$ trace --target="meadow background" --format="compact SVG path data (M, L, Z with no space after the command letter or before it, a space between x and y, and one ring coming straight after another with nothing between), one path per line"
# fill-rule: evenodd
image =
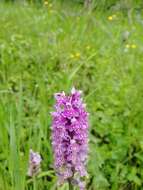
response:
M129 0L121 1L113 0L109 1L103 0L100 1L94 0L92 5L88 8L84 8L83 1L66 0L62 1L58 0L54 1L28 1L1 1L0 2L0 190L55 190L57 180L53 168L53 155L51 147L51 120L50 113L53 109L54 100L53 93L62 91L69 92L73 86L83 91L84 97L90 117L90 149L88 163L87 165L89 176L86 180L88 190L143 190L143 1ZM27 177L28 159L30 147L42 155L42 170L37 177L36 182L38 186L34 189L32 179ZM67 183L63 186L58 188L58 190L67 190Z

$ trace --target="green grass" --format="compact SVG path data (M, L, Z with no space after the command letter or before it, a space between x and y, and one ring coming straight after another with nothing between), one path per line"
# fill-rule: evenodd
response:
M109 10L104 12L100 10L96 10L92 13L85 11L79 6L75 4L61 4L55 1L52 8L44 7L38 8L28 5L4 4L0 4L0 190L56 190L56 183L57 179L53 170L53 159L50 136L51 119L50 114L53 108L54 101L53 94L60 91L69 92L73 86L84 91L84 97L90 116L90 149L87 169L88 168L89 176L86 180L88 190L141 190L143 187L143 74L143 40L142 36L143 18L142 13L135 9L130 12ZM28 156L30 147L35 151L39 151L43 158L42 167L42 172L37 176L36 183L36 188L34 189L32 180L26 176L28 164ZM67 190L66 183L63 187L57 188L60 190ZM115 14L112 20L108 20L108 17ZM126 35L129 31L130 35Z

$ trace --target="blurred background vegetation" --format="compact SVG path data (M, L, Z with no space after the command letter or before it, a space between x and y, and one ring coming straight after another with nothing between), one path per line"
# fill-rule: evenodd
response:
M53 93L62 91L69 92L73 85L79 89L83 90L84 97L90 117L90 149L87 167L88 168L89 176L86 180L88 190L143 190L143 70L143 1L131 0L120 1L94 0L90 6L86 8L83 6L84 2L79 0L36 1L12 0L0 2L0 112L0 190L55 190L57 180L53 168L53 160L50 137L51 133L51 119L50 115L54 102ZM41 173L37 176L36 183L37 187L33 187L33 180L27 177L28 157L30 148L41 153L43 161ZM58 190L67 190L67 183L63 186L58 188Z
M50 0L50 2L54 2L69 3L69 2L82 4L89 3L96 9L97 8L108 9L113 8L113 7L117 9L118 8L120 8L125 9L130 7L134 8L135 5L137 9L138 8L141 8L142 10L143 6L143 2L140 0L69 0L71 1L67 0ZM46 1L42 0L1 0L4 2L22 2L20 3L26 2L42 4Z

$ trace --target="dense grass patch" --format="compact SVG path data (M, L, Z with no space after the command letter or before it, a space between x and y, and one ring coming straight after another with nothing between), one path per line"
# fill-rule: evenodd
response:
M51 6L45 6L38 8L28 5L8 5L0 4L0 21L1 25L0 30L0 190L33 190L33 185L32 180L27 177L27 169L29 149L31 148L41 153L43 159L42 166L42 171L37 178L37 190L56 190L56 178L53 169L53 159L51 146L50 133L51 120L50 115L54 101L53 96L55 92L64 91L69 92L73 85L77 88L83 90L88 110L90 114L90 149L88 165L89 177L87 180L87 190L106 190L110 189L115 190L137 190L142 189L143 185L143 78L143 40L142 36L143 18L141 14L138 10L130 11L120 11L110 10L105 12L101 11L89 12L83 10L73 4L69 6L65 4L55 3ZM66 185L58 189L67 189Z

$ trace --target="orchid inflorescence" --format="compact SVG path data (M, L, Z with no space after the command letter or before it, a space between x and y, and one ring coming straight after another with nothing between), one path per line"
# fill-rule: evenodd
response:
M39 153L38 152L34 152L31 148L30 150L29 161L28 176L32 177L36 175L40 172L40 164L42 160L42 159Z
M54 107L55 111L51 113L53 118L52 123L52 144L54 152L54 157L55 161L54 165L56 172L58 176L59 182L61 184L67 181L74 185L78 185L81 190L84 190L85 183L80 179L87 175L86 169L85 167L87 158L88 148L88 114L86 111L86 106L83 102L81 96L82 92L78 91L73 87L70 95L66 95L64 92L60 93L56 93L55 96L56 102Z

